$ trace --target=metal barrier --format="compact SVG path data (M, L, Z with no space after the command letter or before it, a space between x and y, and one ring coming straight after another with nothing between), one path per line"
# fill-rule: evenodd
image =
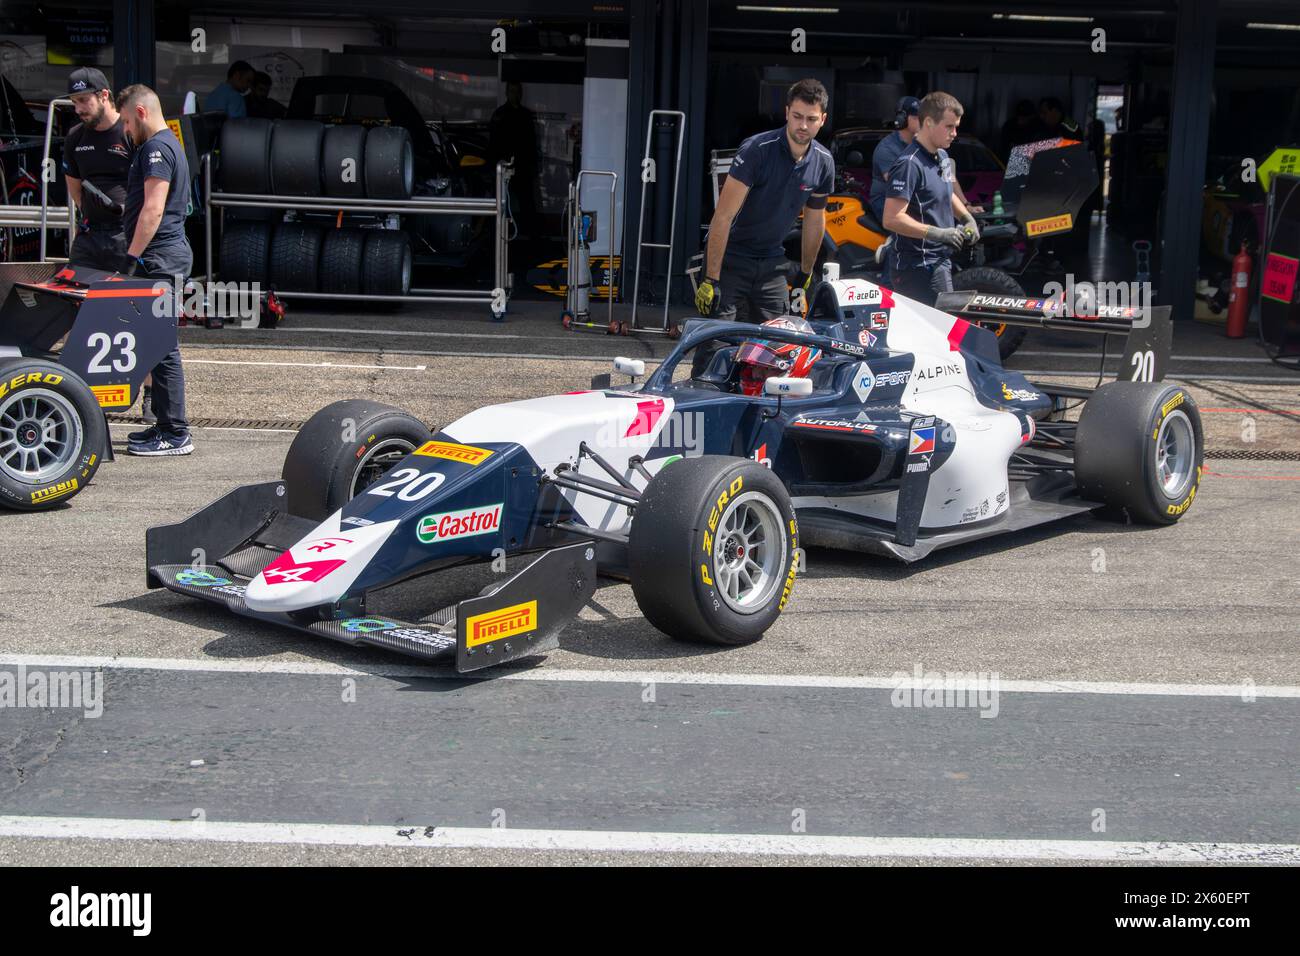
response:
M39 222L40 230L40 261L47 262L47 228L60 228L69 230L68 246L70 252L74 236L72 232L76 223L76 213L70 190L67 197L66 220L49 226L48 194L49 178L46 173L52 139L53 120L56 107L61 106L74 107L73 101L66 98L51 99L48 105L41 165L41 200Z
M334 213L350 212L368 214L437 215L464 215L494 218L494 286L492 290L412 288L408 295L344 294L284 291L274 290L279 298L323 299L365 301L421 301L455 303L486 303L493 306L500 292L508 301L511 279L508 267L508 239L506 235L506 184L513 174L512 163L498 162L496 170L495 198L448 197L401 200L375 199L341 199L334 197L300 197L212 192L211 154L204 154L203 161L205 220L205 264L207 281L214 280L212 208L247 208L294 210L312 210ZM494 317L502 314L492 307Z

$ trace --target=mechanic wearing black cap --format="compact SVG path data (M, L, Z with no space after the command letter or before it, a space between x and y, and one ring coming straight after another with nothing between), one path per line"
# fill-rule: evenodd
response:
M952 290L951 253L979 241L979 232L972 214L954 191L952 165L945 151L955 139L963 108L951 94L933 91L920 101L920 126L912 144L905 149L891 170L882 222L895 236L891 261L893 288L905 296L932 306L938 293Z
M758 323L790 313L783 243L793 221L803 209L801 269L794 287L807 291L824 232L825 206L834 181L834 163L829 150L814 140L827 117L828 94L822 83L807 78L794 84L787 93L786 126L745 139L734 157L710 225L703 278L697 289L695 304L700 314Z
M68 191L80 214L77 233L69 254L70 264L108 271L117 271L128 247L123 232L123 209L128 171L131 165L133 147L114 103L107 79L99 69L81 68L72 72L69 79L69 97L81 122L72 128L65 141L63 163Z
M872 160L872 179L869 198L869 202L878 219L883 221L884 207L890 171L900 155L912 142L920 124L919 116L920 100L912 96L904 96L898 101L894 123L895 130L883 138L874 149Z
M164 120L158 96L151 88L138 84L127 87L118 94L117 105L136 151L127 181L124 226L129 243L122 270L125 274L160 278L182 286L192 266L192 253L184 229L190 180L189 168L181 145ZM153 410L157 417L156 426L128 435L128 453L149 456L187 455L194 450L184 406L184 378L179 348L175 349L153 369Z

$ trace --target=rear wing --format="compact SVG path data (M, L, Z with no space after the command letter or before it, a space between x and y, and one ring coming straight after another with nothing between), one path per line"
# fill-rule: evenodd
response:
M935 308L972 322L1004 324L1061 331L1125 335L1126 339L1119 379L1138 381L1161 381L1167 372L1172 340L1172 306L1095 306L1091 315L1071 314L1059 299L1021 297L969 291L955 291L938 294Z

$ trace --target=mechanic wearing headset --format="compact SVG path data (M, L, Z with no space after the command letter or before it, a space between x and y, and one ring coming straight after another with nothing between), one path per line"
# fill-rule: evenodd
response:
M758 323L790 313L783 242L793 220L803 211L800 274L793 285L807 292L824 232L825 206L834 181L834 163L829 151L814 139L827 118L828 93L823 85L812 78L796 82L787 92L786 126L745 139L735 155L711 221L705 257L704 276L697 289L695 303L700 315Z
M955 139L963 108L955 98L944 92L932 92L921 100L919 112L920 126L912 144L904 150L891 169L882 225L895 233L891 261L893 288L905 296L932 306L938 293L952 290L951 253L979 241L979 231L973 216L954 190L952 165L945 151Z
M877 218L883 221L884 207L890 171L901 154L912 142L920 126L919 112L920 100L912 96L904 96L898 100L894 123L895 129L877 144L872 156L872 179L869 197L869 203Z

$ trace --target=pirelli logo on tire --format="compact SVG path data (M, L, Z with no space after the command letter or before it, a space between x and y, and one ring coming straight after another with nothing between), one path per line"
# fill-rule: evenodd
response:
M466 646L471 648L521 634L538 630L537 600L531 601L471 616L466 621Z
M0 381L0 397L14 390L29 384L36 384L59 385L64 379L63 375L55 373L32 372L16 375L6 381Z
M446 442L430 441L415 450L414 455L439 458L465 463L473 466L477 466L494 454L493 450L472 446Z
M1179 391L1161 406L1161 416L1162 420L1175 408L1182 404L1185 399L1185 393Z
M1043 218L1026 222L1025 227L1027 236L1032 237L1058 233L1071 230L1073 226L1072 214L1067 213L1062 215Z
M78 482L76 478L72 478L46 488L31 492L30 496L32 505L48 501L74 493L78 488Z

